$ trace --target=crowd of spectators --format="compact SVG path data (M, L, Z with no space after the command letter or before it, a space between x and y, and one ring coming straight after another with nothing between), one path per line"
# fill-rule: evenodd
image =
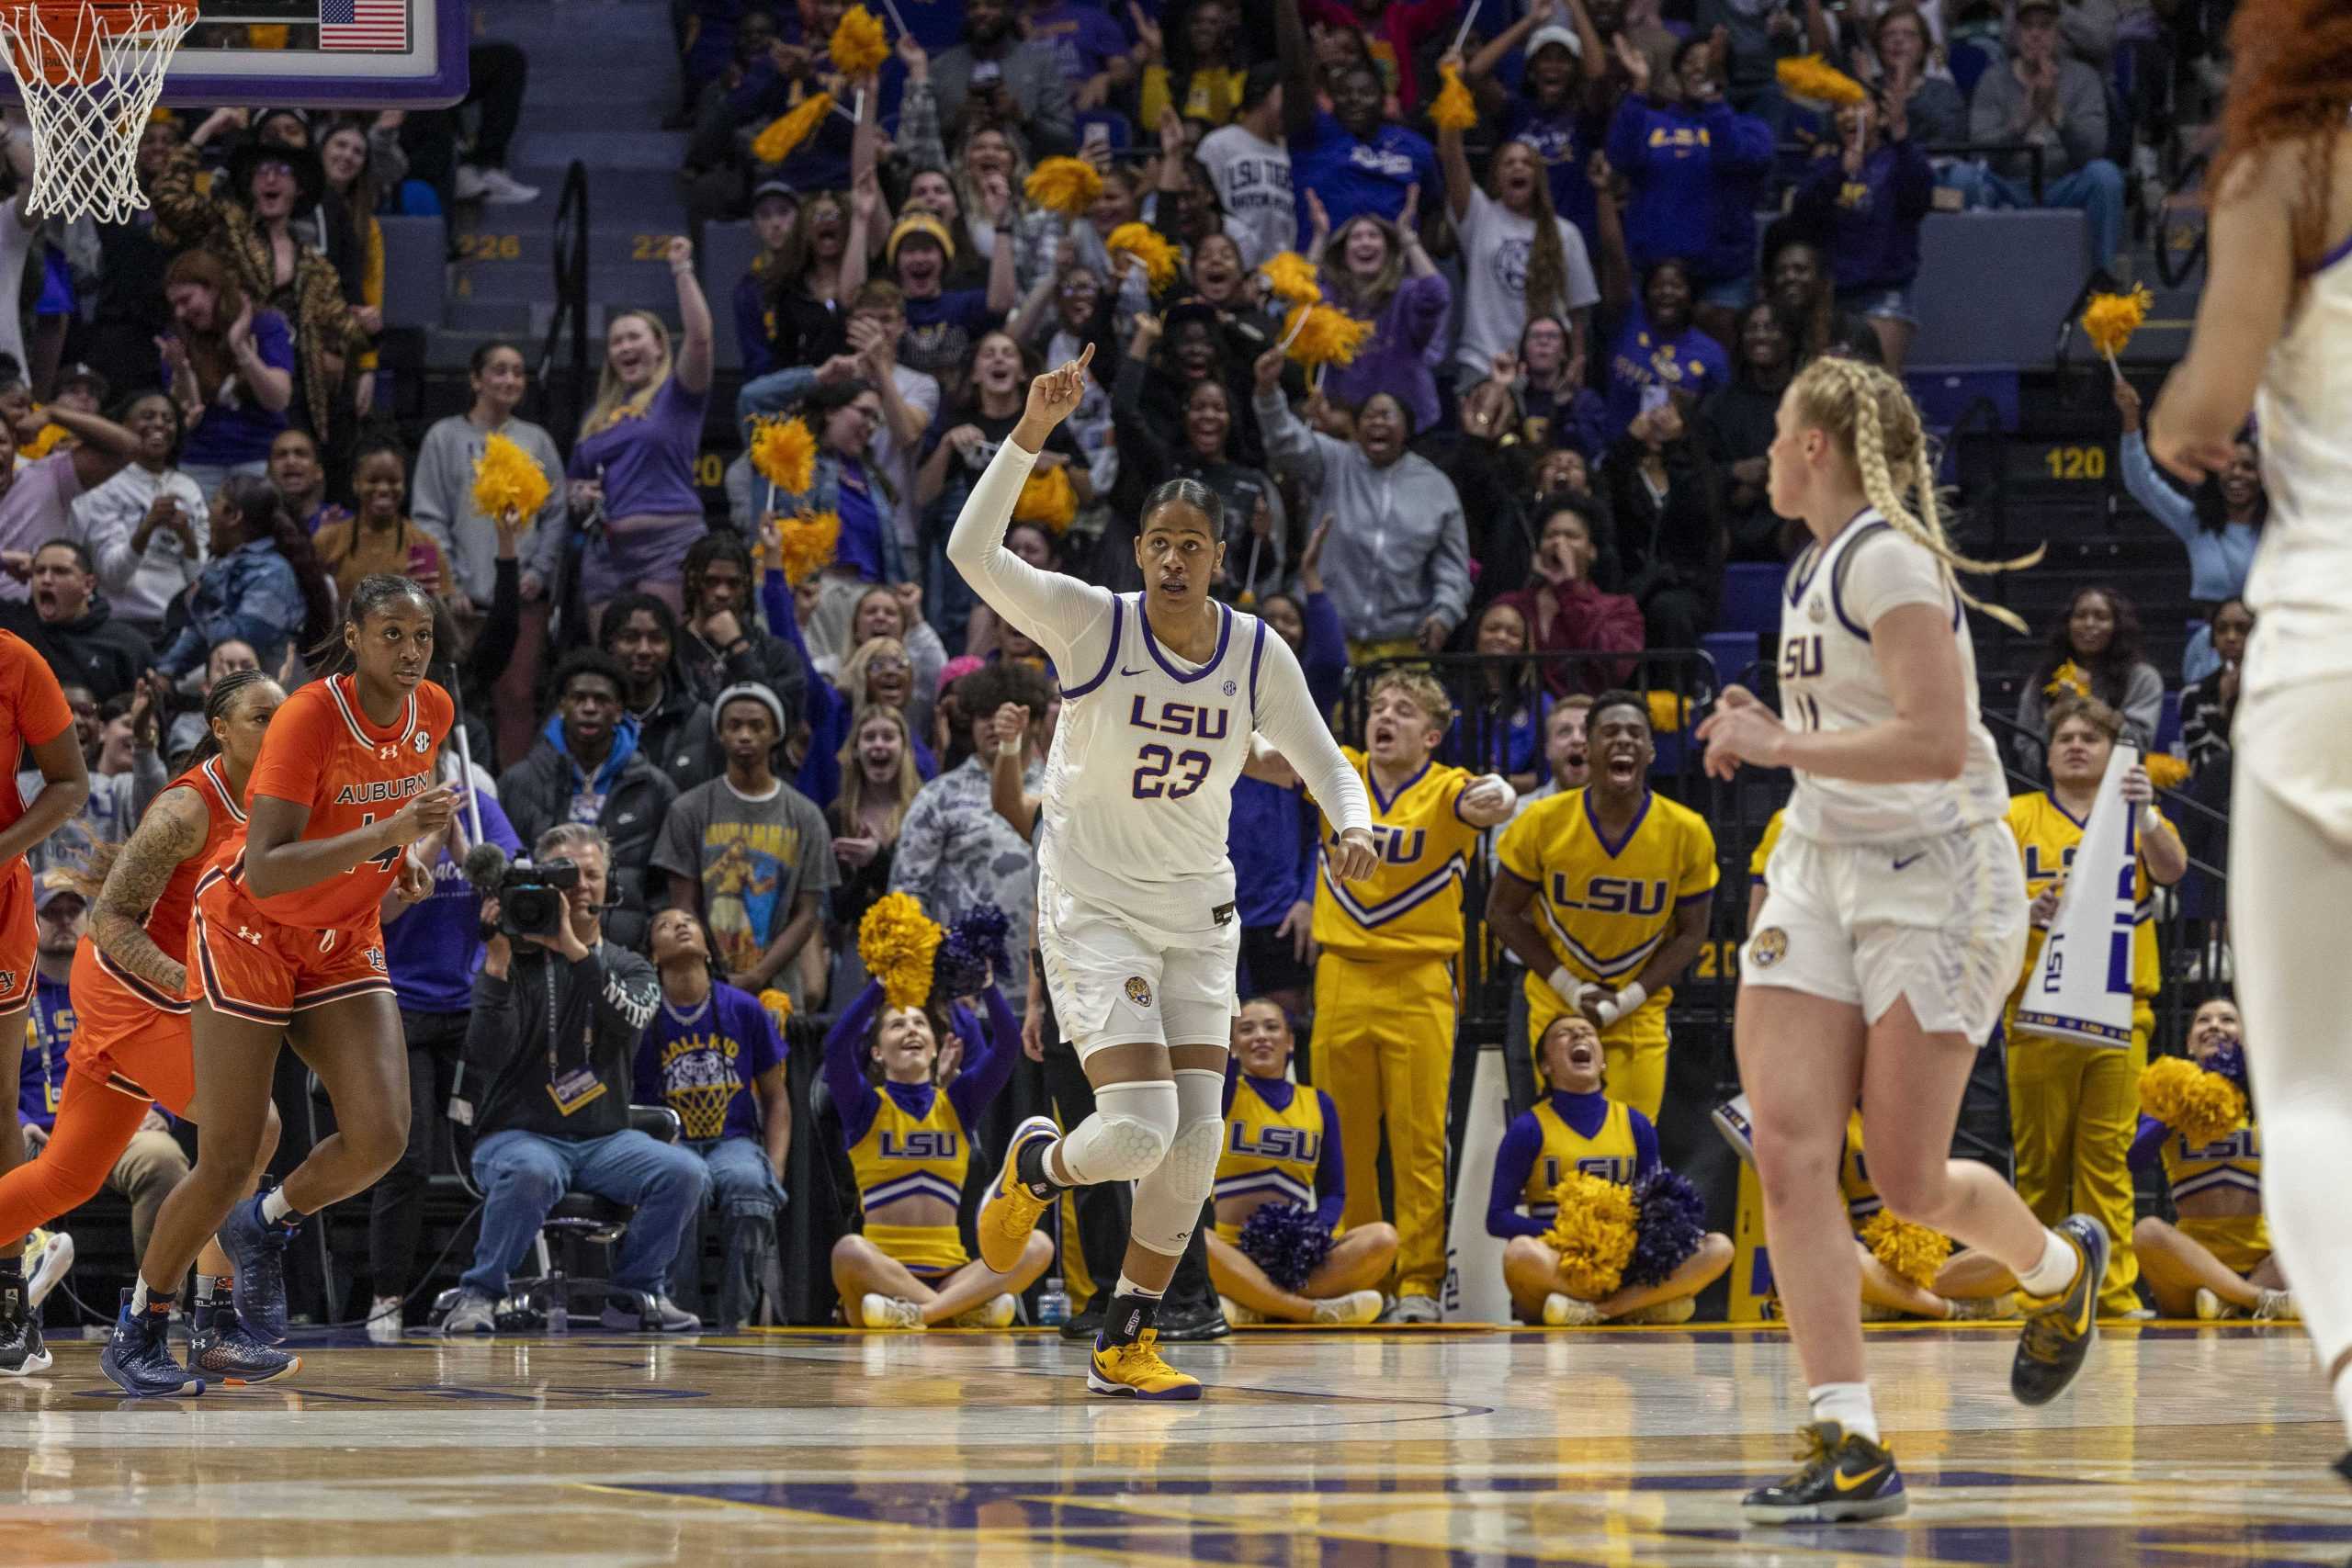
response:
M369 572L414 577L445 610L437 676L458 689L486 831L513 850L592 829L605 942L643 954L672 1011L741 992L828 1013L858 994L857 919L886 891L913 892L940 921L992 902L1025 930L1034 913L1033 796L1059 714L1058 677L1034 641L979 605L944 559L945 535L1040 369L1093 347L1091 391L1040 461L1069 479L1072 514L1023 518L1009 541L1032 564L1128 590L1136 501L1166 477L1197 477L1225 503L1224 596L1267 617L1332 705L1354 665L1399 657L1487 655L1448 671L1462 722L1444 756L1542 794L1581 745L1577 704L1714 629L1726 562L1785 560L1793 529L1767 504L1765 456L1781 389L1818 354L1905 362L1917 326L1922 225L1930 212L2042 202L2086 211L2098 261L2120 274L2141 188L2203 92L2217 25L2206 11L2094 0L1757 6L1736 0L1493 0L1460 33L1461 0L1138 1L975 0L919 13L879 71L845 80L827 51L842 0L684 3L687 195L696 221L748 218L761 248L743 276L707 278L688 239L668 241L669 296L608 302L602 365L577 427L547 429L521 347L481 347L464 411L407 431L380 404L383 261L377 214L532 197L503 167L521 98L519 54L476 62L486 96L469 144L449 116L157 115L139 149L147 210L120 224L0 220L0 280L25 278L26 311L0 311L0 624L34 642L68 683L100 784L76 836L119 839L188 746L209 683L252 666L300 680L341 598ZM2123 482L2191 556L2184 755L2199 773L2223 762L2247 616L2237 598L2264 510L2253 460L2192 498L2148 465L2132 389L2119 380ZM2086 586L2022 676L2017 762L2037 775L2047 706L2070 691L2109 703L2135 743L2157 739L2165 686L2122 592ZM1234 841L1257 989L1303 1014L1315 855L1306 807L1253 783L1237 801ZM700 1145L749 1138L780 1183L793 1107L775 1097L774 1039L708 1050L673 1027L665 1055L616 1069L615 1096L669 1099ZM392 945L420 1081L449 1078L481 912L451 853L419 939ZM1261 267L1301 253L1329 303L1368 329L1351 364L1303 372ZM819 449L808 489L784 493L743 457L709 505L695 476L706 441L731 451L776 415L805 420ZM491 434L513 440L556 481L537 517L483 515L470 480ZM379 1203L379 1317L410 1289L415 1233L396 1216L423 1155ZM1837 111L1787 95L1775 62L1819 53L1867 89ZM1101 176L1091 208L1064 218L1024 188L1040 161L1070 155ZM831 563L787 579L779 518L820 511L841 521ZM760 161L758 132L820 92L836 106L781 163ZM786 1201L740 1172L707 1182L734 1221ZM1146 223L1177 256L1164 283L1110 236ZM1430 118L1444 73L1458 70L1478 114L1467 130ZM1045 1003L1023 949L999 981L1035 1030ZM742 373L719 368L713 299L733 320ZM725 1313L752 1312L758 1267L733 1276ZM6 155L22 181L28 136L11 120Z

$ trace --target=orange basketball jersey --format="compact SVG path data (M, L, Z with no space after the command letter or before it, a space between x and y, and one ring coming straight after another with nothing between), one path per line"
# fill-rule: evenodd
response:
M0 761L6 761L9 777L29 764L21 755L23 750L44 743L67 730L74 722L59 682L45 659L28 643L12 633L0 630ZM16 787L0 788L0 830L24 817L25 807Z
M339 675L306 684L294 693L272 718L252 776L247 804L265 796L307 807L311 813L301 837L308 841L335 838L395 813L433 784L438 748L452 726L455 706L445 690L430 681L420 682L390 726L376 726L360 706L352 676ZM281 924L312 930L374 927L379 902L396 879L402 851L393 849L305 888L264 898L253 895L243 877L242 835L227 850L235 857L228 874L241 896L257 910Z
M176 868L142 922L146 934L160 951L183 964L187 962L191 914L198 881L232 838L241 838L246 823L245 808L230 785L223 760L217 755L178 774L165 787L191 789L205 805L209 817L206 839L198 852ZM100 984L110 980L149 1005L170 1011L187 1011L187 1003L183 998L164 996L119 964L92 940L77 954L75 985L80 988L81 954L86 954ZM88 1004L77 996L77 1006L86 1010Z

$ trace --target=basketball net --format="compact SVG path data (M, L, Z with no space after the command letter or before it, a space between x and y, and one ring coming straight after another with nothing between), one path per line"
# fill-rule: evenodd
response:
M137 178L138 142L159 101L170 61L198 13L190 0L0 0L0 51L22 96L35 155L26 210L32 216L90 216L100 221L121 221L149 205Z

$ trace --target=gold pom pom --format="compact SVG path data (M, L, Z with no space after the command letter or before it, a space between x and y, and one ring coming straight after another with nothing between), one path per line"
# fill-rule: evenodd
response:
M2153 305L2153 296L2144 286L2136 286L2127 293L2093 293L2080 318L2086 335L2096 349L2111 359L2121 353Z
M794 1010L792 1000L788 993L779 988L768 987L759 994L758 1000L770 1014L780 1035Z
M1295 252L1285 251L1270 257L1259 270L1267 279L1275 296L1294 305L1319 304L1322 295L1314 264Z
M19 447L19 461L29 462L50 456L63 447L78 445L76 439L62 425L52 423L44 425L31 441Z
M881 22L860 5L846 11L830 37L828 48L834 67L853 82L876 73L890 55L890 47Z
M816 452L815 436L805 422L797 419L761 419L756 423L749 452L755 470L783 494L796 497L806 495L813 486Z
M1012 522L1037 523L1059 536L1075 518L1078 502L1066 464L1035 467L1023 483L1012 513Z
M1030 203L1069 218L1082 217L1102 191L1102 178L1091 164L1072 156L1049 157L1038 164L1024 182L1023 191Z
M2157 790L2177 790L2187 783L2190 775L2190 767L2186 760L2165 753L2151 753L2144 755L2143 763L2152 784Z
M1630 1188L1587 1173L1570 1173L1552 1191L1556 1213L1553 1226L1543 1239L1560 1255L1562 1289L1572 1297L1589 1302L1600 1300L1617 1291L1637 1240L1638 1213Z
M1901 1218L1882 1207L1863 1226L1859 1237L1879 1262L1905 1280L1923 1289L1930 1286L1951 1252L1951 1244L1948 1235Z
M1334 364L1344 366L1352 362L1360 347L1374 333L1374 322L1358 320L1332 307L1318 304L1295 306L1287 319L1284 342L1291 358L1307 367Z
M776 564L791 585L797 587L832 562L835 557L842 523L837 513L829 511L778 519L779 558Z
M2244 1093L2227 1078L2205 1069L2185 1057L2166 1056L2151 1063L2139 1080L2139 1098L2143 1112L2163 1122L2195 1145L2210 1144L2226 1135L2245 1121L2248 1108Z
M1104 241L1106 251L1114 255L1124 253L1133 254L1145 267L1149 289L1156 293L1165 288L1176 276L1181 257L1176 248L1148 225L1138 221L1123 224L1114 229Z
M489 434L482 455L474 464L472 500L477 510L494 520L511 513L526 522L534 520L551 494L551 480L539 466L519 445L502 434Z
M945 932L931 919L912 895L893 892L877 900L864 916L858 930L858 952L869 973L882 983L888 1005L894 1009L920 1007L928 1000L932 987L934 956Z
M1827 63L1820 54L1780 59L1774 67L1778 81L1787 96L1813 103L1841 106L1861 102L1868 95L1856 80Z
M1654 690L1645 695L1653 733L1658 735L1677 734L1683 730L1689 723L1691 706L1690 700L1670 691Z
M1442 85L1430 110L1432 124L1439 129L1466 131L1475 128L1478 120L1478 113L1475 100L1463 80L1460 69L1452 65L1442 65L1440 69Z
M762 130L752 144L753 156L759 163L771 164L783 163L813 131L824 117L831 111L834 101L831 94L819 91Z

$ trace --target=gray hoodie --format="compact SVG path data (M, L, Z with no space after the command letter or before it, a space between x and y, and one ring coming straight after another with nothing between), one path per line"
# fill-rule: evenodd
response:
M1382 641L1414 637L1427 616L1440 616L1450 633L1466 616L1471 591L1466 529L1458 492L1442 469L1408 451L1385 468L1374 468L1358 446L1313 432L1292 412L1279 389L1258 395L1254 406L1270 462L1282 473L1295 475L1315 494L1308 514L1335 520L1319 562L1325 586L1351 641Z

